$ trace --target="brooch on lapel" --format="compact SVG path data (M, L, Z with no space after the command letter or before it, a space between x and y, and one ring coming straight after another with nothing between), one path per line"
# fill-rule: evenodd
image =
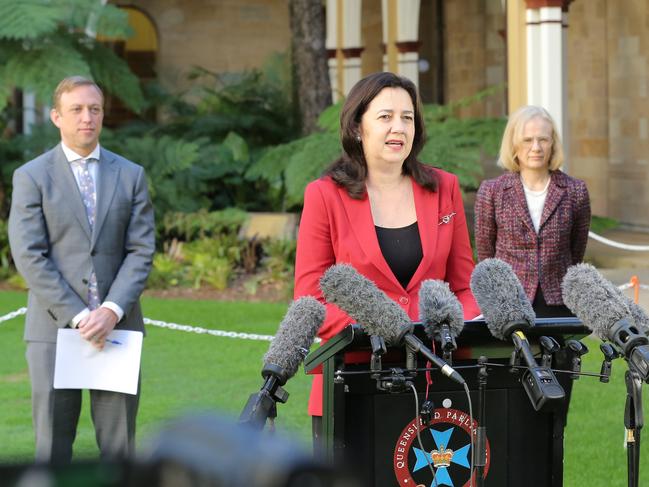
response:
M441 217L440 218L438 225L447 224L449 223L454 215L456 215L456 212L454 212L447 215L445 215Z

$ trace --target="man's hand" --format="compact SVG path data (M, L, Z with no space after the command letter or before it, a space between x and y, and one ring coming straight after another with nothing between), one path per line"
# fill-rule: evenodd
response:
M107 335L113 330L118 321L117 315L111 310L105 307L100 307L92 311L88 315L79 322L78 327L80 333L83 338L91 342L93 346L100 350L103 349Z

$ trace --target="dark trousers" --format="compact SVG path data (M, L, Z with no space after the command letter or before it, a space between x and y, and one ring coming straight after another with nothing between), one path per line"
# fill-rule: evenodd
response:
M545 300L540 285L539 285L532 305L537 318L574 317L574 315L566 305L549 305Z
M35 459L40 462L63 464L71 463L72 455L72 448L76 435L82 400L82 391L77 389L53 389L56 344L44 342L27 342L26 356L28 364L32 390L32 411L36 442ZM96 439L102 459L116 459L131 456L135 449L135 423L139 401L139 386L138 393L133 395L101 390L90 390L91 415L95 430Z

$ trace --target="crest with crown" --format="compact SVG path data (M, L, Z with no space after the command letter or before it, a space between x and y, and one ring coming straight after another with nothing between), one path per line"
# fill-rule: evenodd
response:
M434 467L438 468L441 467L449 467L454 453L452 449L447 449L441 444L439 450L436 449L431 451L431 456Z

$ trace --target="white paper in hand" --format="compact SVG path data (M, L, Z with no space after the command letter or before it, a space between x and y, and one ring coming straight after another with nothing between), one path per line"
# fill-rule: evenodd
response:
M57 340L54 385L54 389L91 389L106 390L131 394L137 394L143 334L137 331L115 330L109 334L103 350L98 350L82 337L77 329L59 329Z

